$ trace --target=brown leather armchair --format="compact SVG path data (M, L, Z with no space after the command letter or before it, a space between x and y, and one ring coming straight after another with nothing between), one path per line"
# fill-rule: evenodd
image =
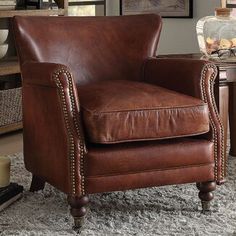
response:
M88 202L88 194L148 187L196 182L204 211L208 210L216 185L225 182L225 162L223 142L223 131L215 103L213 89L217 70L214 65L202 60L156 59L155 54L161 29L161 18L157 15L140 15L136 16L98 17L14 17L15 37L21 66L23 81L24 149L25 166L33 175L31 187L32 192L43 188L46 181L68 195L68 200L77 228L85 215Z

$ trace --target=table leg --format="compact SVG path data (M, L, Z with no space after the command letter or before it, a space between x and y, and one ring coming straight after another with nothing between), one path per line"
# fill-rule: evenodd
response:
M236 156L236 83L229 83L229 115L230 133L230 155L235 156Z
M220 85L219 90L219 113L224 129L224 143L225 151L224 149L225 156L226 158L227 142L228 127L229 109L229 89L228 85ZM236 93L235 94L236 96ZM236 126L235 127L236 129Z

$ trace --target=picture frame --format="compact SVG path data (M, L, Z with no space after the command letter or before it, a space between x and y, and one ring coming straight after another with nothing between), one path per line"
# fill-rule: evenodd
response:
M193 18L193 0L120 0L120 14L123 15L127 15L144 14L153 13L160 14L162 17L167 18Z
M232 10L231 15L235 17L236 17L236 0L227 0L226 3L226 7L228 8L232 8Z
M229 8L236 8L236 0L227 0L226 3L226 7Z

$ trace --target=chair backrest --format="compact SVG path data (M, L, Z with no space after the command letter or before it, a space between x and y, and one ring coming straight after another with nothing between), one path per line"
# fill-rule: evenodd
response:
M18 16L14 18L14 28L16 43L21 65L27 61L48 62L64 64L70 68L72 72L77 84L84 84L91 81L111 79L141 80L143 61L147 58L155 55L161 29L161 17L153 14L151 15L122 16L110 17L24 17Z

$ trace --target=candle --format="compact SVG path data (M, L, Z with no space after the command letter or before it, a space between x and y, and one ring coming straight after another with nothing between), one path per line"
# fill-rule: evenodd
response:
M221 6L222 8L226 8L226 0L221 0Z
M0 156L0 188L8 186L10 183L10 162L11 164L10 158L6 157Z

